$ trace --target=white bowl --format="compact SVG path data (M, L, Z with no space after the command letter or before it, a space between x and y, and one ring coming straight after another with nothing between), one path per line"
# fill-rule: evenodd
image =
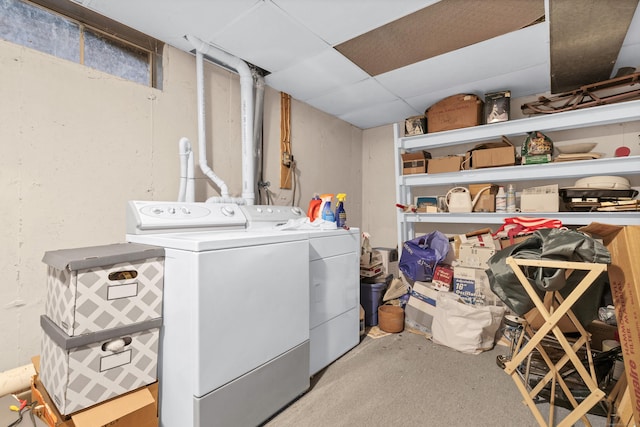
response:
M564 154L570 154L587 153L593 150L598 143L578 143L574 144L562 146L556 145L555 147L559 153Z

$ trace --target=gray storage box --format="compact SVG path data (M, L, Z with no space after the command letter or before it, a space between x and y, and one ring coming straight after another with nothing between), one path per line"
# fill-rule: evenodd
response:
M62 416L71 414L122 394L150 384L157 380L157 359L161 318L81 336L69 337L44 314L39 321L43 330L42 339L40 365L40 379Z
M47 298L45 304L45 314L69 336L73 336L106 330L162 317L163 276L164 272L164 248L133 243L123 243L103 246L59 250L46 252L42 261L47 264Z

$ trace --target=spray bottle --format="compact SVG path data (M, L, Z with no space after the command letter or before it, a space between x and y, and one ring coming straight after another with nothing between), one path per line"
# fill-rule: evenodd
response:
M322 201L321 210L320 208L321 219L328 221L335 222L335 216L333 212L331 206L331 202L334 194L322 194L320 197Z
M316 193L312 199L310 200L307 213L307 216L312 223L315 219L320 217L320 209L322 202L322 201L317 193Z
M346 193L340 193L336 195L337 203L335 213L336 224L338 228L344 228L347 224L347 217L346 212L344 208L344 202L346 198Z

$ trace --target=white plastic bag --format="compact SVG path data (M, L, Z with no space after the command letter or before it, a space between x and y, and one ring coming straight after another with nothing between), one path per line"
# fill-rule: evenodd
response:
M463 353L478 354L494 347L496 333L499 328L506 308L497 306L477 306L465 304L458 295L447 292L438 292L436 308L432 326L432 339L435 343L447 346Z

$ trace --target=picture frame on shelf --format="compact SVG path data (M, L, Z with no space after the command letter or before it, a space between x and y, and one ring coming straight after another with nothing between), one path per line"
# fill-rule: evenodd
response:
M511 93L508 89L504 91L494 92L485 94L485 123L487 124L508 121L510 117L510 103Z

